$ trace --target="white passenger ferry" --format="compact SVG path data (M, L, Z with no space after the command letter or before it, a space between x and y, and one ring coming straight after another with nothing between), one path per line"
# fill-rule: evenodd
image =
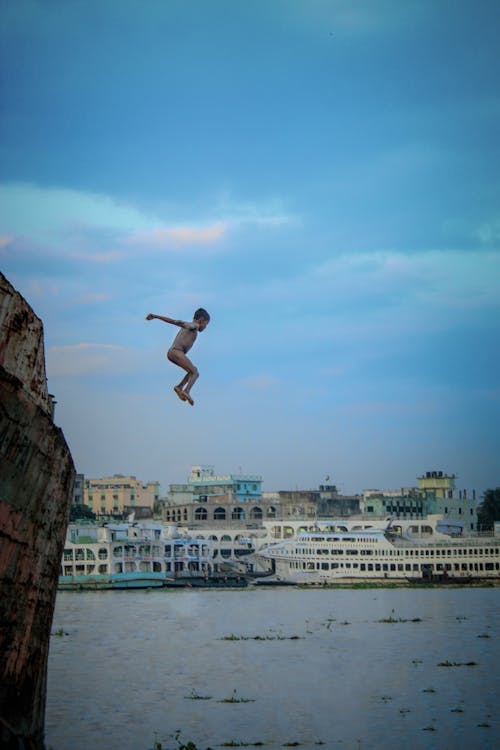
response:
M425 519L389 520L377 528L373 523L357 520L316 522L313 528L260 548L256 554L273 563L274 575L256 582L274 583L325 584L336 582L356 582L386 580L419 582L432 581L464 582L487 579L500 579L500 536L463 536L462 526L438 516L429 516Z

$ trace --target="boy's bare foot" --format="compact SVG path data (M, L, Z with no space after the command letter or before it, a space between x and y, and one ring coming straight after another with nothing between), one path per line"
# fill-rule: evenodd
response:
M173 389L179 398L183 401L187 400L187 394L185 394L179 386L175 386Z
M185 399L193 406L194 404L194 402L190 395L188 393L184 392Z

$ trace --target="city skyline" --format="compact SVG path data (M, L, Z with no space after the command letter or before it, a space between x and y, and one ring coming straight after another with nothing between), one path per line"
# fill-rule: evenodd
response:
M55 422L63 429L78 470L90 478L122 473L160 482L162 488L189 475L191 464L206 463L229 473L262 474L265 491L316 487L326 475L347 495L369 487L411 486L418 473L439 469L457 475L457 486L483 491L500 483L500 359L499 62L497 34L500 11L497 3L440 2L280 0L270 3L91 0L85 3L20 1L4 5L0 39L3 92L0 192L0 262L3 272L43 320L49 388L57 400ZM145 317L150 312L188 321L201 305L213 318L190 352L201 373L192 393L195 407L179 402L172 389L182 375L164 356L178 329Z

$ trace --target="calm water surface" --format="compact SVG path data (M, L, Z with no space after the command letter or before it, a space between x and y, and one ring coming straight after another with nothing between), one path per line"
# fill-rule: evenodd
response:
M500 746L498 633L500 589L428 589L306 590L291 588L253 589L243 590L189 590L61 592L58 596L52 633L62 629L65 634L52 636L49 662L46 737L47 747L56 750L149 750L156 739L165 748L176 748L175 731L181 729L181 740L195 742L199 749L233 743L262 743L268 749L299 744L303 750L339 748L349 750L372 750L408 747L425 750L495 750ZM437 666L446 660L454 666ZM399 622L379 622L389 618Z

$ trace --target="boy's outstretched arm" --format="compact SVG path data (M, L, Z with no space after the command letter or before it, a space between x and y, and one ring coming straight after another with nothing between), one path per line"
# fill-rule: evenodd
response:
M183 321L172 319L168 317L150 313L146 316L146 320L158 319L164 322L175 325L181 327L186 327L191 325Z

